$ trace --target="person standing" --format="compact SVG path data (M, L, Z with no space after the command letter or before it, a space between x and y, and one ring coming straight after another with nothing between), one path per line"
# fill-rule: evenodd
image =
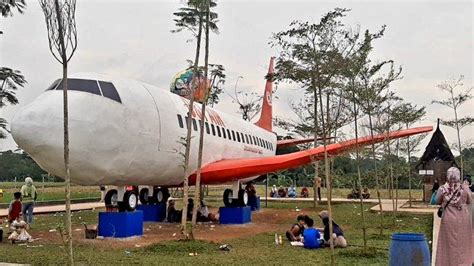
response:
M23 217L27 224L31 225L33 221L33 212L34 204L36 200L37 196L37 192L35 186L33 185L33 181L31 177L27 177L26 179L25 177L25 185L22 186L21 191L22 211Z
M316 179L317 195L320 202L321 202L321 189L322 179L318 176Z
M21 198L21 193L19 192L15 192L14 195L14 200L11 201L9 205L8 214L8 221L10 224L17 219L22 211L22 204L20 200Z
M471 194L467 187L461 185L459 168L452 167L447 170L447 182L438 189L437 197L437 201L444 209L441 219L436 257L436 265L442 266L447 265L471 265L473 256L472 239L472 228L469 210L471 202Z

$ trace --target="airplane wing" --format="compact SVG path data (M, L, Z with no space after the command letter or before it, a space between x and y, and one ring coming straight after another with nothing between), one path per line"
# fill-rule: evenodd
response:
M291 146L294 146L300 144L312 142L314 141L314 137L310 138L298 139L288 139L278 140L277 143L277 149L280 148ZM323 138L317 138L317 140L323 140ZM328 138L326 139L332 139L332 137Z
M281 155L265 157L234 159L224 160L212 163L205 166L201 169L201 180L202 184L215 184L231 182L246 178L286 169L293 168L309 164L313 161L324 159L324 147L318 147L312 149ZM358 143L356 139L341 142L327 145L327 151L329 156L333 156L355 148L356 145L363 146L381 142L392 139L407 137L413 135L432 131L433 127L430 126L426 127L420 127L396 131L385 134L375 135L372 139L370 136L359 138ZM195 184L196 174L194 173L189 178L189 184Z

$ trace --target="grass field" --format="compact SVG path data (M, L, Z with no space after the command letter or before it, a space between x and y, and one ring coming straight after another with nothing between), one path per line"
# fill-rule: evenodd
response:
M294 211L295 203L269 202L268 208L254 215L254 221L251 225L235 226L226 226L216 225L216 231L212 232L202 226L196 230L201 231L199 240L190 242L173 240L162 241L146 230L143 238L128 240L84 240L83 232L76 232L75 259L78 264L126 264L181 265L185 264L202 265L282 264L286 263L308 265L328 264L330 257L330 249L309 250L293 247L286 241L281 245L274 245L274 233L284 234L298 213ZM398 215L395 225L390 215L384 215L384 235L378 235L378 214L366 211L372 206L368 204L364 206L368 228L369 250L364 252L360 247L363 243L361 230L362 226L359 206L355 204L334 204L334 214L336 222L341 225L351 247L336 250L337 265L387 265L390 234L396 232L416 232L423 233L431 240L432 215ZM63 220L62 215L51 215L37 216L31 232L34 237L42 237L46 239L31 243L32 247L5 244L0 244L0 261L14 263L49 264L65 264L65 254L57 233L47 232ZM264 232L244 237L236 237L215 241L212 234L219 236L230 230L250 230L257 226L264 227ZM91 211L75 212L72 218L75 229L82 228L81 223L93 224L97 222L97 212ZM316 218L316 214L325 207L311 208L312 203L300 203L298 207L303 209L304 213ZM230 252L220 251L217 246L224 243L233 246ZM160 224L163 226L178 231L176 225ZM315 219L317 228L321 226L320 220ZM197 252L197 257L188 254ZM151 240L151 244L142 244Z
M64 200L64 183L58 182L45 182L43 187L43 183L37 181L35 185L38 191L38 201L60 200ZM84 186L72 185L72 199L96 197L100 197L100 192L98 186ZM0 203L7 203L11 201L14 192L20 190L22 183L4 182L0 182L0 187L4 192L3 199L0 199ZM211 186L209 189L209 193L208 197L212 199L221 199L223 191L226 186ZM340 188L333 188L333 198L346 198L351 191L350 189ZM412 198L417 199L422 199L422 190L412 190ZM399 190L398 195L400 199L408 199L408 190ZM265 185L257 185L257 194L262 196L265 195ZM389 191L382 188L381 193L382 198L389 198ZM376 199L376 193L375 189L371 189L371 197ZM322 187L322 197L326 197L326 189ZM312 188L309 188L310 193L310 197L313 197L313 193ZM173 193L174 189L170 191L177 196L181 196L181 193ZM301 190L301 188L297 188L298 194ZM271 190L270 186L268 189Z

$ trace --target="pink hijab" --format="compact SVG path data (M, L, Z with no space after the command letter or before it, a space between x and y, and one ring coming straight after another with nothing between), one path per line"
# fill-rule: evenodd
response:
M450 167L447 171L447 182L442 186L440 188L443 194L444 200L444 202L449 202L447 201L451 200L450 203L454 204L458 202L461 196L461 192L462 190L460 180L460 170L456 167Z

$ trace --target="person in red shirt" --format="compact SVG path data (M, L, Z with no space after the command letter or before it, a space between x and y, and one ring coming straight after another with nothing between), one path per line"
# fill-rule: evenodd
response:
M22 205L20 200L21 196L21 193L19 192L15 192L14 195L14 200L12 200L9 206L9 210L8 219L9 223L11 223L19 217L22 209Z

